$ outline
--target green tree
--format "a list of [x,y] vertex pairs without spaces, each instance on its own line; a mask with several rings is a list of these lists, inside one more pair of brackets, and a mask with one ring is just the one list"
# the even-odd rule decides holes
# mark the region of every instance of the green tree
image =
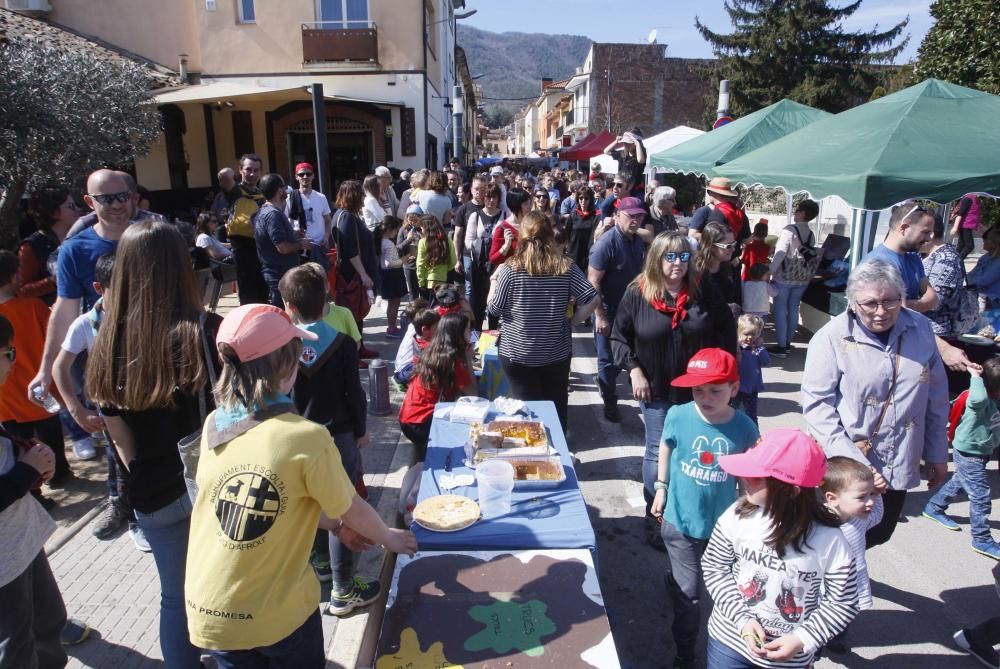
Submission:
[[831,112],[839,112],[866,101],[878,83],[880,65],[890,63],[906,45],[908,38],[900,39],[909,18],[886,30],[847,32],[842,23],[859,9],[862,0],[858,0],[842,7],[833,6],[829,0],[726,0],[724,6],[732,21],[733,33],[725,34],[712,31],[696,17],[695,27],[710,44],[719,61],[711,74],[715,84],[711,95],[713,100],[720,78],[731,81],[731,113],[740,116],[787,98]]
[[18,205],[23,195],[35,186],[46,184],[78,185],[86,174],[96,168],[128,166],[137,157],[144,155],[160,133],[160,114],[149,98],[150,81],[141,66],[124,60],[99,58],[93,55],[56,48],[21,37],[0,44],[0,128],[0,245],[5,247],[16,241]]
[[1000,95],[1000,51],[993,42],[996,37],[996,29],[1000,22],[1000,5],[994,0],[937,0],[930,6],[930,12],[936,21],[925,37],[919,48],[915,71],[918,79],[936,78]]

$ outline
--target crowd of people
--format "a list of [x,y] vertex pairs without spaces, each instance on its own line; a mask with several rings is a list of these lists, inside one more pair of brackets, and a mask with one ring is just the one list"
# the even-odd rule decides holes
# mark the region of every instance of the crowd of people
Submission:
[[[623,392],[636,400],[644,426],[643,485],[648,543],[666,554],[661,567],[673,614],[674,668],[694,667],[699,659],[700,588],[712,595],[707,656],[709,667],[809,667],[819,652],[844,652],[848,623],[872,602],[863,552],[891,539],[907,495],[925,479],[936,492],[924,516],[953,531],[946,508],[963,490],[972,502],[973,550],[1000,561],[1000,546],[989,531],[989,488],[984,469],[1000,440],[1000,358],[976,364],[948,337],[960,330],[967,293],[978,288],[977,312],[1000,307],[1000,228],[985,231],[983,259],[966,275],[963,254],[980,225],[981,206],[971,194],[956,205],[951,230],[933,210],[909,201],[893,210],[886,239],[849,273],[845,310],[813,335],[804,360],[802,407],[807,430],[759,428],[765,367],[793,355],[801,299],[817,273],[816,202],[798,200],[789,224],[772,235],[765,219],[752,224],[732,183],[713,178],[685,229],[675,189],[645,177],[643,139],[635,128],[606,147],[622,168],[616,175],[504,167],[468,173],[454,160],[445,169],[395,173],[383,165],[361,181],[343,180],[331,199],[313,188],[316,171],[307,161],[294,166],[295,188],[251,153],[218,174],[220,192],[189,230],[153,213],[130,174],[100,169],[87,178],[84,214],[73,194],[56,188],[37,192],[29,210],[38,227],[14,253],[0,250],[0,534],[8,551],[0,576],[0,667],[65,665],[64,644],[82,639],[87,626],[69,620],[42,548],[54,529],[44,492],[72,476],[66,442],[77,460],[96,457],[94,434],[105,435],[108,502],[92,529],[103,540],[125,525],[139,550],[153,553],[161,590],[159,643],[168,668],[194,669],[206,651],[223,667],[323,665],[318,582],[332,582],[325,612],[341,616],[376,600],[382,584],[354,576],[355,554],[378,544],[393,552],[413,553],[417,542],[408,530],[388,528],[365,501],[362,453],[370,439],[360,373],[379,352],[364,344],[365,320],[377,298],[386,306],[386,339],[399,341],[393,377],[404,392],[398,429],[424,460],[436,403],[476,393],[474,343],[485,331],[497,331],[499,361],[515,399],[552,401],[572,448],[568,401],[574,329],[592,331],[603,420],[621,422]],[[223,318],[207,309],[197,269],[237,284],[240,304]],[[995,620],[955,635],[960,646],[997,666]],[[958,410],[950,405],[948,371],[971,378]],[[774,343],[765,345],[765,322],[773,324]],[[946,231],[962,240],[960,250],[946,243]],[[949,445],[956,471],[948,478]]]

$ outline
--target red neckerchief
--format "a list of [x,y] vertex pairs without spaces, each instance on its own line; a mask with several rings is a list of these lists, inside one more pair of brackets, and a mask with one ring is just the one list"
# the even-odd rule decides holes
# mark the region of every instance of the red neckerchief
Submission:
[[743,227],[745,215],[741,208],[737,207],[733,202],[727,201],[721,201],[714,206],[717,210],[724,214],[733,232],[734,238],[738,239]]
[[576,211],[579,215],[581,219],[585,220],[590,217],[596,212],[592,211],[584,211],[578,208],[577,207]]
[[[672,315],[671,327],[676,330],[687,315],[687,306],[690,298],[687,286],[685,284],[681,289],[677,296],[674,307],[667,305],[663,299],[658,298],[651,300],[650,305],[656,310],[667,315]],[[640,281],[640,291],[642,288],[642,282]]]
[[461,313],[461,304],[457,303],[455,305],[449,306],[438,306],[437,310],[440,316],[443,317],[448,314],[453,313]]

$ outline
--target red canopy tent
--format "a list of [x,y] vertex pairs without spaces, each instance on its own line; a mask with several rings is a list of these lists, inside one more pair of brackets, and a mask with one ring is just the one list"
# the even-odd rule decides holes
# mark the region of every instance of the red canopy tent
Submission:
[[617,137],[608,131],[604,131],[596,135],[592,134],[575,145],[566,151],[560,153],[559,160],[571,162],[588,160],[595,155],[599,153]]

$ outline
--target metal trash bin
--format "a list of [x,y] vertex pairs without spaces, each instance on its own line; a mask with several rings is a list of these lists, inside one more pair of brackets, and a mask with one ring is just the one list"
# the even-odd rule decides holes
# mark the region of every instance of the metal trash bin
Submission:
[[370,361],[368,369],[369,381],[369,413],[378,416],[388,415],[392,412],[389,387],[389,368],[384,360],[378,358]]

